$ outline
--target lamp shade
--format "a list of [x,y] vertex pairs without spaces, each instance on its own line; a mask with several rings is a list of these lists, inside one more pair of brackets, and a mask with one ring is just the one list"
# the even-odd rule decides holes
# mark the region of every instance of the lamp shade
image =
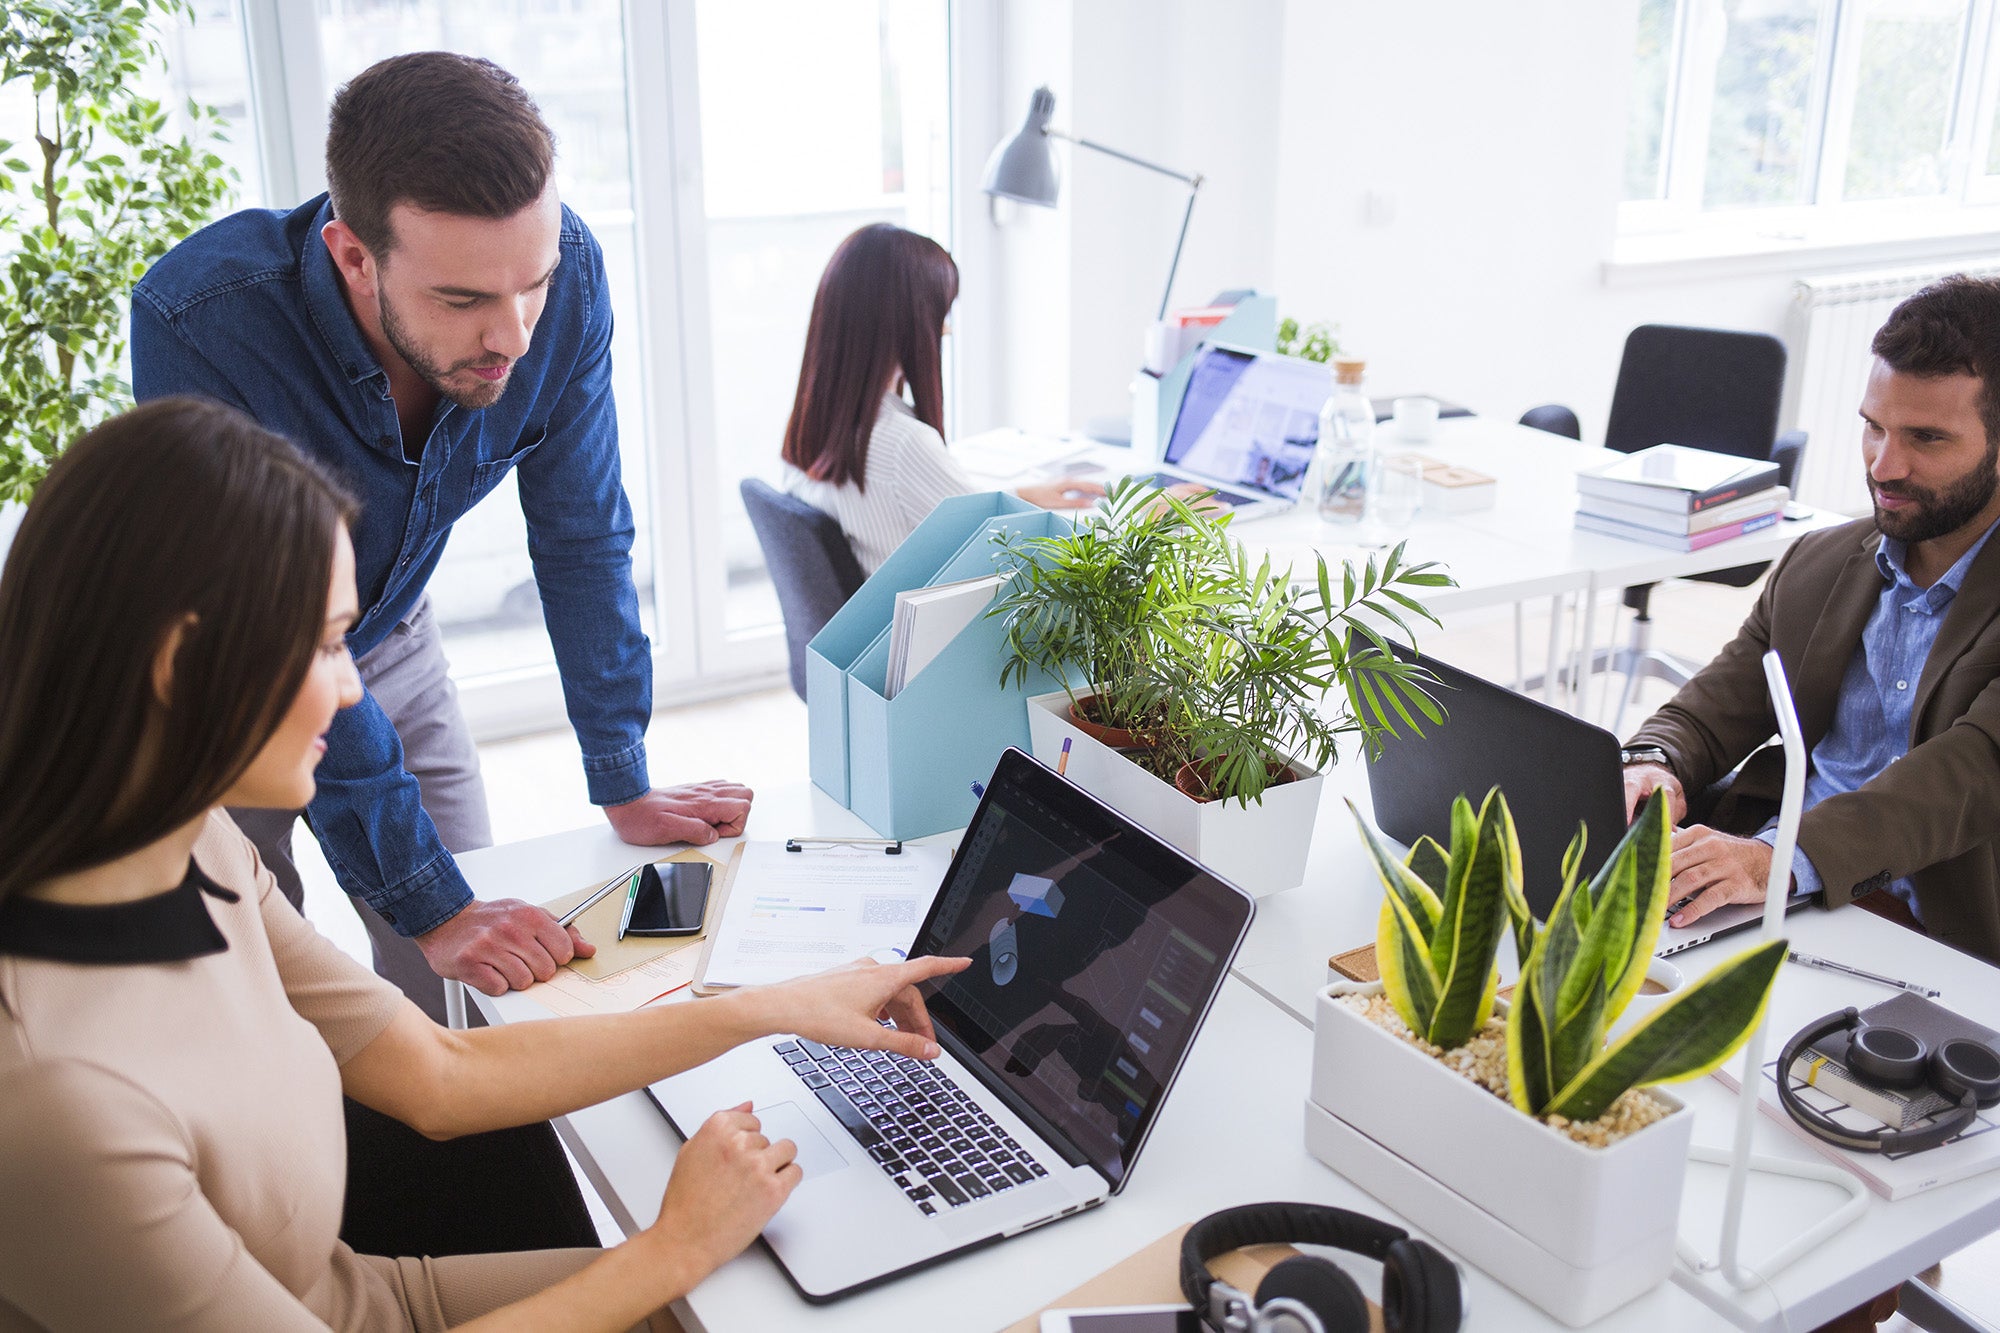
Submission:
[[1019,132],[996,147],[986,165],[981,188],[987,194],[1043,207],[1055,207],[1060,185],[1054,147],[1046,132],[1056,99],[1046,85],[1034,91],[1026,117]]

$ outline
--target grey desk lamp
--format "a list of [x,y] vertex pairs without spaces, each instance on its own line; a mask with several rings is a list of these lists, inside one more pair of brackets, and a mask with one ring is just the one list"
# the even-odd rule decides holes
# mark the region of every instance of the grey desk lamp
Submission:
[[986,194],[1053,209],[1059,194],[1058,169],[1052,140],[1061,139],[1175,179],[1188,187],[1189,194],[1157,318],[1164,318],[1197,193],[1204,180],[1199,174],[1188,175],[1050,126],[1055,101],[1054,94],[1044,85],[1033,92],[1028,113],[1019,132],[995,148],[986,165],[981,188]]

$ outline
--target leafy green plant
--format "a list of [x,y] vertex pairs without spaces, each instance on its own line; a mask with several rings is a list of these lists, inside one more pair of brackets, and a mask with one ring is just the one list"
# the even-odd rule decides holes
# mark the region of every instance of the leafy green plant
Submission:
[[1638,992],[1664,920],[1670,881],[1671,821],[1663,794],[1655,791],[1596,876],[1585,884],[1578,879],[1586,839],[1581,829],[1562,860],[1563,887],[1545,925],[1534,921],[1522,890],[1519,845],[1504,801],[1495,788],[1475,818],[1463,797],[1453,807],[1451,852],[1424,838],[1399,863],[1356,813],[1369,854],[1386,888],[1376,945],[1386,995],[1411,1029],[1446,1050],[1464,1043],[1484,1025],[1492,1010],[1501,924],[1512,923],[1520,969],[1506,1022],[1509,1096],[1516,1108],[1533,1116],[1596,1120],[1629,1088],[1694,1078],[1712,1071],[1742,1045],[1761,1019],[1787,946],[1784,940],[1767,941],[1744,951],[1670,997],[1608,1047],[1608,1031]]
[[[1293,583],[1290,568],[1274,570],[1268,556],[1253,565],[1240,544],[1225,540],[1218,578],[1227,595],[1197,605],[1187,617],[1168,621],[1158,629],[1163,649],[1153,660],[1164,712],[1154,742],[1176,771],[1189,765],[1198,779],[1198,794],[1210,799],[1256,800],[1283,775],[1284,755],[1321,770],[1336,761],[1341,738],[1356,734],[1372,749],[1401,725],[1420,731],[1419,717],[1435,725],[1445,714],[1426,690],[1434,681],[1421,667],[1394,654],[1376,626],[1388,621],[1414,642],[1407,616],[1437,621],[1408,590],[1447,586],[1451,579],[1430,564],[1406,564],[1400,543],[1379,562],[1372,554],[1361,570],[1344,563],[1337,588],[1325,557],[1316,557],[1316,578],[1302,586]],[[1323,712],[1324,697],[1337,688],[1344,696],[1338,707]],[[1213,518],[1220,533],[1228,515]]]
[[1276,335],[1275,349],[1279,354],[1325,363],[1341,353],[1336,326],[1323,321],[1302,327],[1296,319],[1287,316],[1279,324]]
[[[1425,691],[1428,674],[1392,653],[1379,627],[1392,625],[1409,637],[1409,616],[1436,621],[1411,593],[1451,583],[1434,565],[1405,563],[1401,546],[1358,569],[1345,564],[1338,583],[1322,557],[1313,582],[1301,588],[1266,559],[1254,563],[1228,532],[1230,517],[1129,477],[1113,488],[1104,513],[1053,536],[996,535],[1009,584],[990,614],[1006,617],[1002,686],[1044,671],[1063,679],[1072,704],[1090,696],[1089,721],[1130,731],[1143,748],[1133,758],[1166,781],[1192,763],[1206,799],[1258,800],[1292,757],[1322,768],[1335,760],[1339,738],[1359,732],[1370,745],[1402,725],[1442,721],[1443,713]],[[1339,688],[1345,705],[1329,717],[1320,710],[1326,695]]]
[[[227,197],[234,177],[217,155],[195,139],[169,135],[167,111],[140,92],[146,66],[159,57],[159,18],[189,12],[185,0],[11,0],[0,14],[0,86],[24,87],[33,101],[33,144],[0,141],[0,248],[6,251],[0,310],[0,501],[28,499],[63,444],[130,401],[129,388],[118,372],[125,352],[123,314],[130,287],[165,250],[196,230]],[[203,140],[215,136],[216,112],[190,102],[186,110]]]

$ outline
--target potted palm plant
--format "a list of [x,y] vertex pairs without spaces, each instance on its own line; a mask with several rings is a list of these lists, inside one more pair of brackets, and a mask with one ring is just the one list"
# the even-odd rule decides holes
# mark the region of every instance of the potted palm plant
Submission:
[[[1104,517],[1048,537],[1002,538],[1002,567],[1013,575],[992,613],[1006,620],[1002,683],[1041,670],[1071,682],[1063,691],[1029,699],[1030,734],[1036,754],[1053,765],[1068,741],[1067,776],[1252,893],[1268,895],[1302,880],[1325,767],[1336,761],[1344,738],[1373,743],[1398,727],[1443,721],[1443,712],[1426,691],[1428,675],[1390,650],[1384,626],[1411,638],[1410,619],[1432,619],[1413,593],[1451,582],[1432,565],[1406,563],[1401,547],[1335,574],[1322,557],[1303,584],[1265,559],[1254,562],[1228,532],[1229,516],[1131,480],[1114,489]],[[1108,743],[1080,721],[1120,724],[1128,735]]]
[[[1367,852],[1386,889],[1375,942],[1381,983],[1332,985],[1319,999],[1307,1145],[1318,1156],[1550,1313],[1574,1325],[1590,1321],[1659,1283],[1671,1267],[1692,1120],[1680,1102],[1652,1086],[1707,1074],[1738,1048],[1758,1024],[1787,947],[1782,940],[1757,944],[1667,998],[1614,1038],[1609,1031],[1644,981],[1668,902],[1671,825],[1665,799],[1655,792],[1597,875],[1581,881],[1582,832],[1565,855],[1563,888],[1544,924],[1533,920],[1522,888],[1520,852],[1511,816],[1497,788],[1476,814],[1463,796],[1454,804],[1450,850],[1424,838],[1399,861],[1359,819]],[[1498,1000],[1497,949],[1511,926],[1520,973],[1510,999]]]

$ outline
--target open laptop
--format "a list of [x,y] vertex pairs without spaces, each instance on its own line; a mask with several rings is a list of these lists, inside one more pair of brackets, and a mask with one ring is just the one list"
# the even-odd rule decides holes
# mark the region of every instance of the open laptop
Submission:
[[[1418,662],[1439,678],[1447,721],[1419,737],[1407,734],[1385,741],[1380,754],[1367,764],[1376,827],[1406,846],[1425,834],[1449,847],[1451,802],[1462,793],[1476,806],[1496,784],[1506,796],[1521,846],[1525,896],[1535,917],[1546,918],[1560,892],[1562,857],[1581,823],[1588,835],[1580,876],[1586,881],[1601,867],[1626,831],[1620,744],[1612,733],[1580,718],[1438,660],[1392,644],[1399,657]],[[1682,929],[1663,925],[1655,953],[1663,958],[1761,921],[1761,905],[1729,905]],[[1795,910],[1807,900],[1794,899],[1786,910]]]
[[1158,469],[1134,473],[1162,487],[1189,481],[1212,489],[1239,521],[1286,511],[1299,503],[1319,435],[1319,413],[1333,387],[1329,368],[1317,362],[1219,345],[1205,345],[1198,351]]
[[1095,1206],[1123,1189],[1254,914],[1252,898],[1016,749],[1005,751],[912,947],[912,955],[970,955],[972,968],[924,987],[942,1053],[933,1064],[781,1037],[749,1043],[649,1089],[668,1119],[685,1137],[717,1109],[752,1100],[768,1137],[794,1139],[805,1177],[762,1236],[802,1296],[818,1303]]

